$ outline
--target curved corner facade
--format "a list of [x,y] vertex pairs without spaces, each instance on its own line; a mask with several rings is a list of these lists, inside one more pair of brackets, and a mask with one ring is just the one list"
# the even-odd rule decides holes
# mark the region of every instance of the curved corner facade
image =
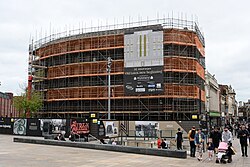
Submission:
[[204,88],[205,76],[205,49],[204,39],[195,23],[189,22],[193,24],[189,26],[180,24],[178,27],[165,23],[94,32],[82,33],[54,40],[47,42],[36,48],[30,47],[30,73],[33,77],[33,88],[44,93],[44,105],[42,109],[39,113],[40,117],[84,117],[92,113],[98,113],[100,118],[107,119],[108,88],[107,83],[107,60],[110,56],[112,60],[111,71],[111,118],[118,120],[191,120],[193,115],[198,115],[204,110],[205,94]]

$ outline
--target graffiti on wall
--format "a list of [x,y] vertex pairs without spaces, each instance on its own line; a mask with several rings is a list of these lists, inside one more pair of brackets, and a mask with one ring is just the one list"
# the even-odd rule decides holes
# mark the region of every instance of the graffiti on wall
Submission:
[[26,131],[27,121],[26,119],[16,119],[14,123],[13,132],[14,134],[21,135],[26,135]]
[[85,122],[86,121],[76,120],[71,120],[71,126],[70,124],[71,128],[71,134],[76,134],[80,135],[82,134],[84,135],[87,134],[85,135],[89,134],[90,130],[89,129],[89,123]]

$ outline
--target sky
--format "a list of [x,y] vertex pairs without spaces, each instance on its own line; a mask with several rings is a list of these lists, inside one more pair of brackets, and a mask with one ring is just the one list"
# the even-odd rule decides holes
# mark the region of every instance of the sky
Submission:
[[28,62],[28,47],[32,36],[35,40],[41,38],[50,33],[64,31],[62,30],[77,28],[82,25],[88,27],[103,24],[123,23],[129,20],[138,21],[138,18],[145,20],[161,18],[173,14],[175,18],[185,18],[189,19],[196,18],[203,33],[205,38],[206,62],[206,68],[211,74],[215,74],[218,83],[223,84],[231,85],[236,93],[236,101],[247,101],[250,97],[250,30],[250,9],[249,11],[250,1],[244,0],[239,1],[231,0],[211,0],[207,1],[195,0],[99,0],[0,0],[0,80],[1,84],[0,89],[1,92],[12,92],[16,95],[22,91],[23,85],[27,84]]

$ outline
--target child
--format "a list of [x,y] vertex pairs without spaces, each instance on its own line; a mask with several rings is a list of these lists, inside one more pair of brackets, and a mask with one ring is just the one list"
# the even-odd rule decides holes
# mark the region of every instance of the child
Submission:
[[199,153],[199,155],[197,159],[199,160],[197,161],[202,161],[203,149],[203,145],[205,138],[205,136],[203,132],[201,132],[201,129],[198,129],[197,133],[195,135],[195,145],[196,145],[198,149],[197,149]]
[[210,162],[213,155],[214,149],[214,145],[212,141],[212,138],[209,138],[208,141],[207,146],[208,152],[208,156]]

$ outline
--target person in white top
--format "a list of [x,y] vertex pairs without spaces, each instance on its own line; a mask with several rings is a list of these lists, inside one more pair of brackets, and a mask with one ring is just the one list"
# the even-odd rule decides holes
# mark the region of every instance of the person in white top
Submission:
[[222,142],[231,143],[232,141],[232,134],[228,129],[228,127],[225,127],[223,132],[222,133]]
[[114,139],[112,142],[112,145],[116,145],[116,143]]

